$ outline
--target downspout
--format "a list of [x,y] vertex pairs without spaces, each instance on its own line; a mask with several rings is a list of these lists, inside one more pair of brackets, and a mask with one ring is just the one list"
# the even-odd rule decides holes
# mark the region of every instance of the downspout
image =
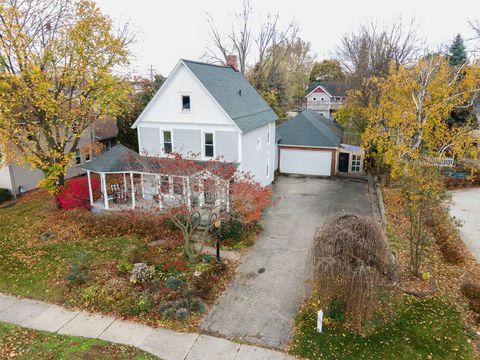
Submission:
[[12,189],[12,194],[14,199],[18,198],[17,197],[17,190],[16,185],[14,179],[12,166],[10,163],[8,166],[9,173]]

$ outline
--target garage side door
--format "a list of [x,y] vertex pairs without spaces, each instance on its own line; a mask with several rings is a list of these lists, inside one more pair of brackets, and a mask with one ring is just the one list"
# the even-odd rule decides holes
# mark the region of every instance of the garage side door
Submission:
[[329,151],[301,150],[295,149],[288,149],[282,148],[280,151],[280,172],[285,173],[308,175],[327,176],[331,176],[331,169],[332,153]]

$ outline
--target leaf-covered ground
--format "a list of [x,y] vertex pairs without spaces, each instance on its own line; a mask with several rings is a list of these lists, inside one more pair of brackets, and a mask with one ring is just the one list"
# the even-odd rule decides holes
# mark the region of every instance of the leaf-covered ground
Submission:
[[[41,190],[27,194],[11,207],[0,209],[0,292],[69,305],[86,310],[143,322],[152,326],[168,327],[177,330],[194,330],[208,308],[223,290],[233,274],[235,263],[224,266],[217,266],[213,257],[206,261],[203,256],[200,264],[185,264],[181,234],[159,216],[152,213],[127,212],[97,216],[83,210],[66,211],[55,209],[50,196]],[[130,276],[134,263],[143,262],[156,269],[154,278],[142,283],[131,283]],[[84,281],[72,282],[68,276],[72,274],[71,263],[80,254],[87,254],[90,259]],[[182,280],[179,288],[167,288],[166,281],[172,276]],[[188,318],[176,316],[176,311],[182,309],[188,310]],[[148,246],[152,241],[161,242],[160,246]],[[200,268],[200,277],[193,274]],[[43,238],[43,234],[49,234],[48,239]]]
[[156,357],[129,346],[118,345],[95,339],[88,339],[70,336],[64,336],[41,331],[37,331],[23,328],[10,324],[0,323],[0,358],[5,359],[26,359],[24,360],[36,359],[126,359],[145,360],[156,359]]
[[290,353],[310,359],[436,359],[475,359],[476,357],[471,345],[471,334],[464,326],[461,316],[452,304],[447,301],[437,298],[415,299],[407,296],[398,309],[395,317],[366,337],[361,336],[333,325],[325,325],[324,330],[320,335],[316,330],[317,314],[315,304],[306,304],[298,315],[296,321],[296,333],[291,344]]

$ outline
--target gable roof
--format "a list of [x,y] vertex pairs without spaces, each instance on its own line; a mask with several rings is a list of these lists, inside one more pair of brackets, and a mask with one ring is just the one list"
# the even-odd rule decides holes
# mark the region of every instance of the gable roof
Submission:
[[174,75],[179,66],[184,65],[198,80],[223,110],[233,121],[243,133],[248,132],[265,125],[278,119],[276,114],[240,72],[236,71],[230,66],[224,66],[181,59],[170,75],[144,110],[132,126],[132,128],[136,128],[138,124],[152,104]]
[[286,145],[309,146],[318,147],[339,148],[343,135],[343,128],[331,120],[310,109],[305,109],[299,114],[276,128],[277,142],[281,145]]
[[192,72],[230,117],[244,133],[265,125],[279,118],[276,114],[241,73],[235,70],[230,66],[222,66],[187,60],[181,60]]
[[345,82],[339,81],[314,81],[309,84],[309,86],[307,92],[307,96],[318,87],[322,87],[329,95],[334,96],[346,96],[347,86]]

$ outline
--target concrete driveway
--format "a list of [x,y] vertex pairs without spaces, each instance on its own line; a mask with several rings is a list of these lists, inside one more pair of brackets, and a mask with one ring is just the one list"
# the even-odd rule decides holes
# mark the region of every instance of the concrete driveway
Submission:
[[465,189],[452,191],[452,197],[453,203],[450,209],[450,214],[456,218],[462,221],[463,225],[460,229],[460,233],[463,240],[467,246],[480,263],[480,188],[474,188],[472,189]]
[[265,215],[262,221],[263,230],[254,246],[243,258],[235,277],[201,325],[202,330],[218,335],[238,339],[273,348],[284,348],[292,334],[294,317],[300,304],[305,300],[308,294],[309,252],[316,228],[323,225],[328,218],[344,209],[358,214],[371,216],[372,212],[366,183],[347,179],[334,179],[279,177],[274,186],[274,203]]

